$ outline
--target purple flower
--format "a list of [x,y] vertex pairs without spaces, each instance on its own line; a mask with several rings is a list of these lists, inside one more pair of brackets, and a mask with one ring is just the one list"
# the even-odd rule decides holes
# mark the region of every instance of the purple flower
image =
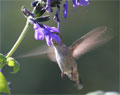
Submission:
[[45,37],[46,41],[46,42],[48,46],[49,46],[53,45],[51,44],[51,40],[55,40],[56,42],[56,43],[60,44],[61,40],[59,36],[56,34],[55,33],[55,32],[59,33],[59,30],[58,29],[54,27],[50,27],[46,25],[42,25],[42,26],[37,23],[34,23],[34,25],[35,35],[34,35],[36,40],[44,40]]
[[73,6],[75,9],[78,5],[83,6],[88,6],[88,5],[90,1],[91,0],[72,0],[73,4]]
[[38,0],[34,0],[31,4],[32,7],[35,7],[38,2]]
[[73,4],[73,7],[76,8],[77,6],[77,0],[72,0]]
[[90,1],[91,0],[79,0],[78,4],[81,6],[88,6]]
[[63,5],[64,9],[64,17],[66,20],[68,13],[68,0],[66,0],[65,4]]
[[51,7],[51,0],[47,0],[46,5],[46,10],[49,14],[52,10]]
[[54,21],[59,22],[60,22],[59,16],[60,12],[60,7],[58,7],[58,9],[55,14],[53,18]]

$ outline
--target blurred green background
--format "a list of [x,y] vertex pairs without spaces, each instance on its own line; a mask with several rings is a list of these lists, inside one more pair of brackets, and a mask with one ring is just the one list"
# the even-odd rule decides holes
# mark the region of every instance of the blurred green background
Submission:
[[[62,10],[61,8],[61,13],[60,20],[61,18],[60,31],[65,44],[69,46],[77,39],[91,30],[99,26],[106,26],[108,27],[114,32],[115,36],[113,39],[106,44],[84,55],[78,60],[77,59],[78,64],[78,68],[80,76],[82,79],[84,87],[82,90],[78,91],[67,77],[64,81],[61,77],[61,72],[58,67],[56,63],[50,61],[47,57],[43,56],[31,57],[27,58],[17,59],[21,66],[20,71],[16,74],[12,74],[8,73],[13,69],[6,66],[3,70],[3,72],[8,81],[10,81],[12,85],[12,93],[17,94],[82,94],[97,90],[112,91],[119,91],[119,36],[119,1],[117,0],[104,0],[98,1],[94,0],[94,1],[91,0],[90,5],[87,7],[79,7],[75,9],[72,6],[72,4],[71,0],[69,0],[69,11],[67,20],[66,24],[65,22],[62,15]],[[0,42],[1,42],[0,46],[0,50],[3,54],[7,54],[8,52],[12,47],[19,36],[25,24],[26,20],[20,10],[23,5],[25,5],[29,10],[33,10],[30,6],[30,3],[34,0],[0,0]],[[34,38],[34,31],[32,27],[31,27],[25,38],[20,46],[14,54],[13,56],[17,56],[25,53],[46,43],[44,42],[46,41],[36,41]],[[50,26],[56,26],[56,22],[50,21],[44,24],[46,24]],[[50,15],[52,16],[55,14],[53,13]]]

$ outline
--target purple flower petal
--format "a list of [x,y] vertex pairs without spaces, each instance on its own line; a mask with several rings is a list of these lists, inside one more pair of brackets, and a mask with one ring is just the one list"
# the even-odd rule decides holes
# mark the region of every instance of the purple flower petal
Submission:
[[90,1],[91,0],[79,0],[80,7],[81,6],[88,6]]
[[51,0],[47,0],[46,5],[46,10],[49,14],[52,10],[51,7]]
[[57,34],[51,33],[50,34],[45,36],[47,45],[50,46],[52,45],[51,42],[52,39],[55,40],[56,43],[60,44],[61,43],[61,39],[60,38]]
[[34,36],[36,40],[44,40],[44,36],[43,32],[37,31],[36,30]]
[[58,5],[58,9],[55,14],[53,18],[54,21],[59,22],[60,22],[59,16],[60,12],[60,7]]
[[52,32],[58,32],[59,34],[59,29],[55,27],[51,27],[46,25],[44,25],[45,28]]
[[73,7],[76,8],[77,6],[77,0],[72,0],[73,4]]
[[43,30],[39,25],[38,23],[34,23],[35,36],[34,34],[34,36],[36,40],[43,40],[44,38],[44,33],[42,32]]
[[63,5],[64,9],[64,17],[66,20],[68,13],[68,0],[66,0],[65,4]]
[[50,27],[53,28],[49,31],[54,32],[55,32],[59,33],[59,29],[55,27]]
[[60,37],[56,34],[51,34],[52,39],[55,40],[59,45],[61,42],[61,41]]
[[35,0],[31,3],[32,7],[35,7],[38,2],[38,0]]
[[34,26],[33,26],[35,30],[39,29],[39,27],[40,27],[38,23],[34,23]]

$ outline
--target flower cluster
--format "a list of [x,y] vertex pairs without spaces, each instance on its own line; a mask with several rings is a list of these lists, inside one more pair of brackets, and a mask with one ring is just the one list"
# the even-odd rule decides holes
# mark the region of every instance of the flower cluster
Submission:
[[[32,7],[34,7],[34,11],[31,13],[26,9],[25,8],[23,13],[27,15],[27,16],[30,15],[33,17],[33,23],[32,23],[34,27],[35,33],[35,39],[38,40],[44,40],[45,37],[46,41],[46,42],[48,46],[51,46],[51,41],[54,40],[56,40],[54,41],[58,44],[60,44],[61,40],[59,36],[59,24],[60,20],[59,16],[60,12],[60,5],[62,1],[63,0],[34,0],[32,3]],[[53,7],[56,7],[57,9],[53,18],[54,21],[57,22],[58,26],[57,28],[48,26],[43,24],[41,24],[41,22],[46,21],[50,20],[49,19],[49,17],[47,16],[43,16],[45,17],[41,16],[46,12],[50,13],[53,12]],[[72,0],[73,4],[73,7],[76,8],[78,6],[87,6],[89,4],[90,0]],[[66,19],[68,14],[68,0],[66,0],[64,4],[63,5],[64,10],[63,13],[64,18]]]
[[[90,1],[91,0],[72,0],[73,4],[73,7],[76,8],[78,6],[88,6],[88,5]],[[66,20],[68,13],[68,0],[66,0],[65,4],[63,5],[64,9],[64,17]]]

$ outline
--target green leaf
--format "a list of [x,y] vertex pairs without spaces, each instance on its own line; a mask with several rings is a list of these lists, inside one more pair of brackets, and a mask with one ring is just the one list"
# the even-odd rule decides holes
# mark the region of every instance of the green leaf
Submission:
[[4,55],[0,53],[0,63],[3,63],[6,59]]
[[14,59],[12,57],[8,57],[10,58],[7,58],[7,62],[8,66],[13,67],[14,71],[13,69],[13,72],[10,73],[15,73],[19,71],[20,66],[18,62]]
[[0,52],[0,69],[2,69],[6,63],[6,57],[2,54]]
[[20,68],[20,64],[16,61],[15,60],[14,68],[14,72],[11,73],[14,73],[18,72]]
[[[6,80],[4,76],[0,70],[0,93],[7,93],[10,94],[10,89]],[[0,94],[0,95],[1,95],[2,94]]]

